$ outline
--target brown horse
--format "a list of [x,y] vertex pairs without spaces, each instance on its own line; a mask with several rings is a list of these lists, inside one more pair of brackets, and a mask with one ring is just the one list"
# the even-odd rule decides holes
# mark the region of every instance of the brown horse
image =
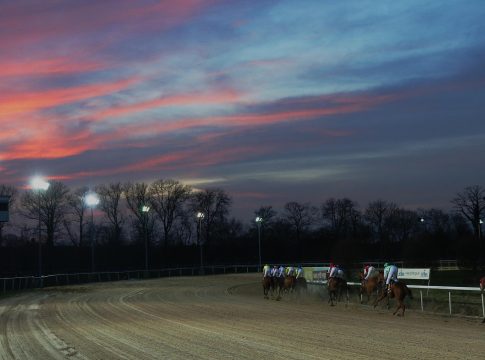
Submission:
[[292,275],[290,276],[285,276],[282,290],[285,292],[289,292],[292,293],[295,288],[296,281],[296,277]]
[[331,306],[334,306],[334,301],[341,301],[342,291],[346,292],[347,303],[349,300],[347,282],[343,279],[341,278],[333,277],[329,279],[327,283],[329,298],[328,302],[331,303]]
[[276,300],[280,300],[281,298],[281,291],[283,290],[284,286],[284,277],[273,277],[272,280],[272,285],[273,295],[276,291]]
[[378,273],[378,275],[373,277],[371,277],[367,280],[365,280],[365,277],[362,271],[360,274],[361,285],[360,290],[360,299],[361,305],[363,302],[363,295],[366,294],[367,296],[367,302],[369,302],[371,294],[378,291],[382,286],[384,281],[382,272]]
[[267,276],[263,277],[262,282],[264,297],[265,299],[269,299],[269,297],[268,295],[270,290],[272,286],[271,287],[272,283],[271,278],[272,277]]
[[[389,298],[396,298],[398,305],[396,309],[392,315],[396,315],[399,309],[403,309],[401,315],[404,316],[405,308],[404,299],[408,294],[411,300],[413,299],[412,292],[403,281],[399,281],[391,284],[389,293],[383,286],[380,296],[375,300],[374,305],[374,309],[383,298],[387,297],[389,303]],[[389,309],[389,304],[388,307]]]

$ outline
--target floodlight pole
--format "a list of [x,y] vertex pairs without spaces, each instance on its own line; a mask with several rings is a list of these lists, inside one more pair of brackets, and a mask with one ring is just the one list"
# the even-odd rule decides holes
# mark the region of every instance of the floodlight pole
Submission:
[[198,220],[197,233],[197,241],[199,246],[200,264],[200,274],[204,274],[203,259],[203,251],[201,239],[201,229],[202,221],[204,217],[204,214],[200,212],[199,211],[196,215]]
[[145,271],[148,271],[148,212],[150,211],[150,207],[145,205],[143,205],[141,209],[142,210],[143,218],[143,223],[145,250]]
[[262,265],[261,248],[261,223],[263,219],[262,218],[258,216],[255,220],[257,225],[258,231],[258,244],[259,252],[258,250],[259,258],[259,268],[260,270]]
[[42,260],[42,255],[41,232],[41,192],[42,190],[46,191],[49,187],[49,183],[41,177],[37,176],[31,180],[31,189],[37,193],[38,218],[38,253],[39,279],[40,287],[43,287],[43,281]]
[[41,190],[39,189],[37,190],[38,200],[38,262],[39,270],[38,268],[40,283],[40,287],[42,288],[43,287],[42,268],[42,254],[41,233]]
[[95,249],[94,245],[95,241],[95,236],[94,217],[94,212],[93,210],[94,206],[90,206],[91,214],[91,240],[90,238],[91,246],[91,272],[94,273],[95,269]]

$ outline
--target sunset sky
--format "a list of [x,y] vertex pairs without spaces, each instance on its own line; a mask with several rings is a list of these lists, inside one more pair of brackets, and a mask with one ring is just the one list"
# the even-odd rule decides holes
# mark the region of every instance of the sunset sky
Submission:
[[32,175],[41,174],[73,186],[122,181],[151,181],[161,178],[174,178],[199,188],[221,187],[234,198],[233,214],[247,220],[260,205],[272,205],[278,209],[288,201],[310,202],[317,206],[330,197],[349,197],[365,207],[370,200],[385,199],[410,208],[426,207],[451,208],[450,199],[467,185],[485,185],[485,4],[484,0],[448,1],[292,1],[206,1],[198,0],[156,1],[101,0],[85,1],[37,0],[0,0],[0,183],[25,187]]

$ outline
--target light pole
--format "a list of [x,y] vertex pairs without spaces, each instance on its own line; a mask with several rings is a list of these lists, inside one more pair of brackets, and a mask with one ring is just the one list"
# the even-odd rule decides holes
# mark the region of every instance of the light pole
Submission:
[[204,274],[203,263],[203,252],[201,238],[201,223],[205,216],[202,212],[197,212],[196,216],[197,218],[197,240],[199,248],[200,258],[200,274]]
[[150,211],[150,207],[146,205],[143,205],[141,209],[143,216],[144,237],[145,249],[145,271],[148,271],[148,231],[147,227],[148,225],[148,212]]
[[93,209],[98,205],[100,201],[98,196],[96,193],[93,192],[89,193],[85,196],[85,202],[88,207],[90,207],[91,213],[91,229],[90,233],[91,251],[91,272],[95,271],[94,245],[95,241],[95,236],[94,220]]
[[38,268],[40,283],[40,287],[43,287],[42,270],[42,255],[41,232],[41,191],[47,191],[50,185],[42,176],[36,176],[30,181],[31,189],[37,192],[37,196],[38,204],[37,202],[38,210],[38,264],[39,270]]
[[261,252],[261,224],[263,220],[263,218],[258,216],[255,220],[256,223],[258,228],[258,239],[259,257],[259,268],[260,270],[262,265]]
[[478,224],[478,237],[480,243],[481,241],[481,227],[483,223],[483,220],[481,219],[479,219]]

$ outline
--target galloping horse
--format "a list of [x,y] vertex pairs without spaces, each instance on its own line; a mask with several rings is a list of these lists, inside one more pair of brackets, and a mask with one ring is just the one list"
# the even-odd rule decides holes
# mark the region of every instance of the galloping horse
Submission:
[[285,276],[282,290],[286,292],[293,292],[296,282],[296,277],[292,275],[288,276]]
[[[396,309],[392,315],[396,315],[399,309],[403,309],[401,315],[404,316],[405,308],[404,299],[408,294],[411,299],[413,299],[412,292],[403,281],[399,281],[391,284],[389,296],[388,297],[388,292],[384,286],[382,289],[381,295],[375,300],[374,305],[374,309],[383,298],[387,297],[389,303],[389,298],[396,298],[398,305]],[[388,307],[389,309],[389,304]]]
[[360,299],[361,305],[363,302],[363,294],[367,294],[367,301],[368,303],[370,299],[370,295],[376,291],[377,290],[381,288],[384,282],[383,273],[379,272],[378,276],[371,277],[367,280],[365,280],[365,276],[361,271],[360,276],[361,283],[360,292]]
[[272,281],[271,277],[265,276],[264,278],[263,276],[262,282],[264,297],[265,299],[269,299],[269,297],[268,295],[270,290],[272,286]]
[[[347,303],[349,300],[347,282],[343,279],[341,278],[333,277],[328,280],[327,284],[329,297],[328,303],[329,301],[333,307],[334,305],[334,301],[341,301],[342,292],[344,289],[346,293]],[[338,292],[338,297],[337,295]]]

